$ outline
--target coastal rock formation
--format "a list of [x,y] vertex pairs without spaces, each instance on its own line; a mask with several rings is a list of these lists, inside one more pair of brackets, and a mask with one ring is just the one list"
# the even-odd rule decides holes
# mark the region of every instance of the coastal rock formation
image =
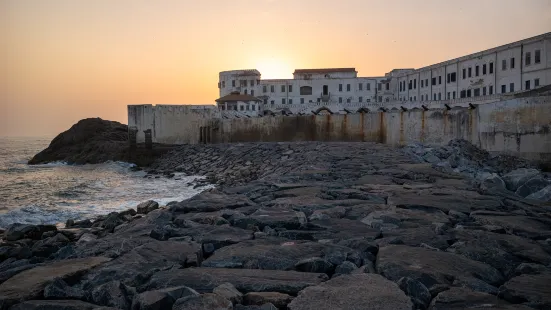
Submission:
[[0,246],[0,309],[67,309],[103,307],[126,309],[329,309],[460,309],[474,307],[493,309],[544,309],[550,307],[551,241],[551,216],[548,203],[523,197],[516,191],[537,175],[547,180],[546,174],[515,159],[496,164],[478,149],[460,143],[452,145],[466,153],[433,153],[439,160],[457,155],[461,167],[471,167],[474,172],[497,167],[491,181],[484,183],[474,174],[442,169],[440,165],[422,162],[408,150],[370,143],[272,143],[184,146],[158,159],[148,173],[162,177],[177,170],[194,175],[203,175],[218,185],[189,199],[164,205],[149,200],[135,207],[140,210],[127,210],[80,222],[68,221],[68,228],[47,229],[32,225],[7,227],[4,241]]

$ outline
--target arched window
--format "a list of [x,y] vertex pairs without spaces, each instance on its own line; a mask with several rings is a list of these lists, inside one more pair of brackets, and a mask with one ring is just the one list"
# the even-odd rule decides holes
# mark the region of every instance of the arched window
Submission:
[[300,95],[312,95],[312,87],[308,86],[301,86],[300,89]]

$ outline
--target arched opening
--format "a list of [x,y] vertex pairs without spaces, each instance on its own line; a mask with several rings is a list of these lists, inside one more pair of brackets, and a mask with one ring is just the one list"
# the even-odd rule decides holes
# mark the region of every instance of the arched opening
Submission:
[[301,86],[300,89],[300,95],[312,95],[312,87],[310,86]]

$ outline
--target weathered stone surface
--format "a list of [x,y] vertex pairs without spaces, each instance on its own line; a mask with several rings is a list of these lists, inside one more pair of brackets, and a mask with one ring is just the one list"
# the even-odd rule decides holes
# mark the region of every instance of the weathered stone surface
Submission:
[[431,301],[431,295],[427,287],[420,282],[416,280],[412,279],[408,277],[403,277],[398,280],[397,284],[404,293],[409,296],[414,306],[420,309],[426,309]]
[[40,240],[44,232],[51,231],[56,231],[57,229],[55,225],[36,225],[15,223],[10,225],[4,233],[4,238],[8,241],[14,241],[27,238],[36,240]]
[[83,299],[84,295],[85,295],[84,291],[78,288],[69,286],[64,280],[59,278],[55,279],[49,284],[44,288],[44,298],[49,299]]
[[540,174],[540,172],[536,169],[532,169],[522,168],[510,172],[504,175],[503,174],[503,179],[506,184],[507,189],[511,191],[516,191],[520,187],[527,181],[532,178]]
[[309,258],[298,261],[294,266],[295,270],[303,272],[324,273],[333,273],[335,266],[325,259],[317,257],[312,257],[314,258]]
[[422,248],[397,245],[391,245],[379,248],[376,266],[378,273],[391,280],[396,281],[403,277],[409,277],[423,283],[429,290],[433,285],[440,284],[452,284],[453,279],[460,277],[479,279],[489,284],[497,285],[503,282],[503,277],[499,271],[488,265],[468,259],[462,256],[450,253],[429,250]]
[[504,189],[506,188],[506,184],[502,178],[500,178],[498,174],[494,173],[492,173],[481,182],[481,188],[484,189],[489,189],[493,188]]
[[137,213],[140,214],[146,214],[154,210],[159,208],[159,204],[155,201],[151,200],[149,200],[139,204],[136,208]]
[[224,283],[220,285],[213,289],[213,293],[217,294],[231,301],[234,305],[242,303],[243,299],[243,294],[236,289],[232,284],[228,282],[229,283]]
[[288,305],[289,310],[340,309],[369,309],[408,310],[412,310],[412,304],[408,297],[402,292],[396,284],[378,275],[366,274],[360,274],[356,275],[344,275],[335,278],[316,286],[312,286],[305,289]]
[[113,307],[121,309],[127,309],[131,306],[133,297],[135,293],[133,289],[125,285],[119,281],[111,281],[93,288],[91,292],[91,299],[94,303],[105,306]]
[[109,261],[109,258],[101,257],[91,257],[89,258],[64,260],[55,262],[44,266],[39,266],[29,270],[24,271],[10,278],[0,285],[0,305],[6,307],[15,303],[23,301],[42,297],[44,288],[52,281],[57,278],[63,279],[77,275],[87,271],[96,266],[100,265]]
[[544,273],[542,274],[533,275],[525,274],[512,278],[500,287],[499,292],[500,296],[510,302],[515,303],[525,303],[536,308],[543,309],[551,308],[551,291],[549,288],[551,281],[551,273]]
[[190,296],[178,299],[173,306],[172,310],[232,310],[233,308],[232,302],[219,295],[210,293],[206,293],[201,295],[195,296]]
[[506,301],[489,294],[478,292],[476,292],[466,288],[457,288],[453,287],[438,294],[432,301],[429,308],[431,310],[438,310],[442,309],[451,310],[476,309],[487,309],[496,310],[500,309],[507,310],[527,310],[531,308],[520,305],[515,305],[511,304]]
[[[526,197],[530,195],[538,192],[546,187],[546,186],[551,185],[549,181],[545,180],[542,175],[539,175],[532,178],[531,178],[518,188],[515,192],[518,195],[522,197]],[[543,199],[537,199],[540,200],[545,200]]]
[[82,301],[78,300],[30,300],[15,305],[10,308],[10,310],[95,310],[99,308],[97,305]]
[[291,209],[266,208],[268,209],[260,209],[248,216],[232,218],[232,225],[246,229],[249,225],[256,226],[260,229],[262,229],[266,226],[273,228],[298,229],[305,225],[307,220],[305,214],[302,212],[297,212]]
[[540,190],[527,196],[526,195],[526,199],[538,200],[545,201],[551,201],[551,184]]
[[179,287],[171,287],[159,290],[149,291],[134,295],[132,302],[131,309],[134,310],[156,310],[171,309],[176,300],[189,296],[195,296],[200,294],[190,288],[183,286]]
[[513,234],[527,238],[536,239],[545,239],[551,237],[551,231],[549,228],[551,224],[551,219],[547,218],[539,218],[527,216],[515,215],[477,215],[471,216],[479,223],[489,225],[501,226],[507,231]]
[[207,190],[183,202],[171,206],[170,210],[176,213],[199,212],[212,212],[224,209],[234,209],[254,205],[254,203],[245,196],[227,195],[217,190]]
[[172,286],[184,285],[194,289],[201,293],[210,292],[215,288],[220,285],[227,282],[232,283],[240,292],[253,292],[272,291],[295,295],[301,290],[308,286],[315,285],[327,279],[326,274],[307,273],[292,271],[244,269],[208,268],[191,268],[163,271],[154,274],[151,278],[148,284],[148,289],[157,289]]
[[335,273],[336,275],[345,274],[351,274],[352,272],[358,268],[357,265],[351,262],[347,261],[346,261],[342,263],[335,268]]
[[280,293],[276,292],[251,292],[243,295],[243,303],[246,305],[258,305],[260,306],[269,303],[273,304],[276,307],[280,309],[286,309],[288,304],[293,300],[293,297],[287,294]]

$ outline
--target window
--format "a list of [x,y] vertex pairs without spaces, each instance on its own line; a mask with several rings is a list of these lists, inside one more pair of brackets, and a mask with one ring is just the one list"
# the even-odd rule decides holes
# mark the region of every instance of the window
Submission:
[[510,61],[510,68],[513,69],[514,69],[515,65],[515,58],[511,58]]
[[502,61],[502,68],[503,72],[505,70],[507,70],[507,62],[504,58]]
[[[386,90],[390,90],[389,89],[390,84],[388,83],[386,83]],[[416,80],[414,80],[414,88],[416,88]]]
[[385,100],[385,102],[389,102],[390,100],[388,96]]
[[275,86],[273,85],[270,86],[271,90],[271,93],[274,93],[275,91]]
[[440,75],[438,78],[438,83],[439,85],[442,84],[442,78]]
[[254,80],[250,80],[250,86],[253,87],[254,85]]
[[510,92],[514,92],[514,83],[510,83]]
[[263,85],[263,93],[267,93],[267,86],[265,85]]
[[506,85],[502,85],[501,88],[501,93],[506,93]]
[[402,92],[402,82],[399,82],[399,91]]
[[274,100],[270,100],[272,101],[270,102],[272,105],[276,103],[275,102]]
[[492,95],[493,93],[493,85],[490,85],[489,88],[489,95]]
[[408,84],[408,89],[411,90],[413,85],[412,86],[412,81],[410,80]]
[[447,74],[447,78],[446,82],[449,83],[451,82],[451,78],[449,73]]
[[371,90],[370,83],[367,83],[366,86],[366,90],[369,91]]
[[347,84],[347,92],[351,91],[351,84]]
[[472,75],[472,69],[470,66],[468,69],[468,77],[470,78]]
[[301,86],[299,90],[300,91],[300,95],[312,95],[312,87],[308,86]]
[[361,95],[359,98],[359,102],[363,102],[363,98]]
[[247,85],[247,80],[240,80],[240,86],[242,87],[246,87]]
[[246,110],[249,111],[250,110],[250,106],[248,103],[246,106]]
[[260,79],[257,79],[256,82],[257,85],[261,84],[260,83]]
[[281,92],[285,92],[285,85],[281,85]]
[[433,100],[436,101],[436,93],[434,93],[433,96]]
[[479,76],[479,67],[477,64],[475,67],[475,76]]
[[222,88],[225,88],[225,81],[222,81]]
[[293,104],[293,100],[291,99],[289,99],[288,102],[288,104]]
[[482,69],[482,74],[485,75],[486,75],[487,71],[487,65],[485,64],[483,64]]
[[419,87],[423,88],[424,86],[424,80],[421,80],[421,86]]
[[452,97],[451,96],[450,92],[447,92],[447,98],[448,100]]
[[251,90],[251,95],[254,96],[254,90]]
[[433,77],[432,80],[432,85],[436,85],[436,77]]
[[241,112],[242,111],[244,110],[244,106],[242,104],[240,107]]
[[[414,96],[414,101],[416,101],[416,96]],[[387,101],[388,103],[388,99],[387,97]]]
[[412,101],[412,97],[410,95],[409,100],[410,101]]
[[368,102],[369,103],[371,99],[367,98],[366,97],[366,102]]
[[425,79],[425,87],[428,87],[429,83],[428,85],[428,79],[429,78]]
[[285,102],[285,98],[282,98],[282,104],[283,104],[287,103]]
[[382,102],[382,96],[378,96],[378,102]]
[[466,79],[466,70],[467,69],[463,68],[462,73],[462,78],[465,79]]
[[487,92],[487,89],[485,85],[482,89],[482,95],[485,96],[486,96]]
[[467,92],[467,97],[471,97],[471,89],[468,89]]
[[489,74],[493,74],[494,70],[494,65],[492,61],[489,65]]
[[252,110],[255,111],[256,109],[256,105],[252,105]]
[[382,85],[380,82],[378,85],[378,89],[379,91],[382,90]]
[[535,78],[537,79],[534,79],[534,87],[539,87],[540,83],[540,82],[539,78]]
[[289,93],[292,92],[292,85],[288,85],[288,91]]
[[535,64],[539,64],[541,61],[541,51],[539,50],[535,50],[535,57],[534,55],[535,60],[534,62]]
[[339,84],[339,92],[343,92],[342,91],[343,87],[342,89],[342,84]]
[[357,85],[359,86],[359,90],[362,91],[363,89],[363,85],[364,84],[360,83]]
[[244,94],[248,94],[248,90],[246,88],[244,91]]
[[466,96],[466,91],[464,90],[463,89],[460,93],[460,98],[465,98]]
[[441,100],[441,94],[439,91],[438,96],[438,100]]
[[339,103],[342,103],[342,97],[339,97]]
[[531,64],[531,53],[529,52],[527,52],[525,56],[525,65],[527,65],[527,66]]
[[456,76],[456,72],[454,72],[450,74],[451,80],[451,82],[455,82],[457,81]]
[[531,86],[530,88],[530,80],[526,80],[528,81],[525,81],[525,90],[530,90]]
[[475,90],[474,88],[474,97],[476,97],[480,96],[480,88],[476,88]]
[[232,80],[232,87],[235,87],[235,80]]
[[347,103],[350,103],[351,102],[351,98],[348,98],[347,101]]
[[455,99],[456,97],[456,91],[453,91],[452,94],[452,99]]
[[303,104],[304,104],[304,98],[300,98],[300,103]]

